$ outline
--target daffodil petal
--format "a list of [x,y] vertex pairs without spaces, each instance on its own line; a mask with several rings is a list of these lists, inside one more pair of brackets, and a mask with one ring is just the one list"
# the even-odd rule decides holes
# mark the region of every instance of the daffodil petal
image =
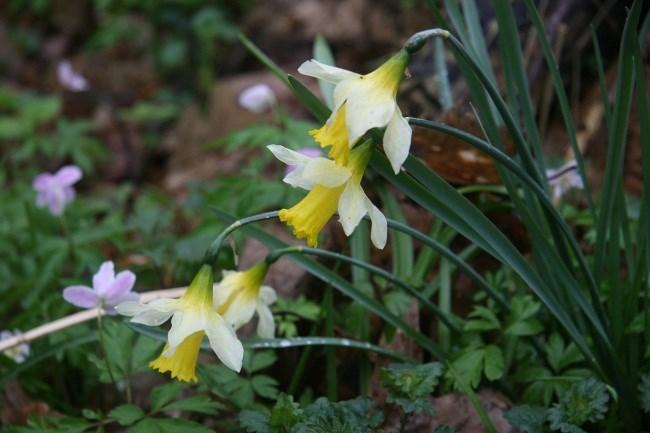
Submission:
[[257,306],[258,321],[257,328],[257,333],[260,337],[265,338],[274,338],[275,334],[275,325],[272,313],[269,307],[260,301]]
[[346,122],[348,129],[350,147],[362,136],[369,130],[373,128],[386,126],[392,117],[397,107],[394,95],[391,93],[374,89],[364,83],[363,85],[357,86],[347,99]]
[[204,329],[204,320],[205,320],[203,312],[189,309],[182,310],[178,310],[173,314],[171,322],[171,327],[168,333],[168,339],[169,347],[163,352],[164,356],[171,357],[177,347],[181,344],[184,339],[193,334]]
[[260,286],[260,292],[258,296],[260,301],[261,302],[266,305],[270,305],[276,302],[277,298],[277,294],[275,290],[269,286]]
[[205,328],[205,332],[208,338],[211,348],[224,365],[237,372],[241,371],[244,351],[242,345],[231,326],[221,317],[215,313],[209,316]]
[[303,175],[304,179],[329,188],[333,188],[341,185],[349,179],[352,173],[349,169],[334,162],[334,161],[321,157],[311,159],[305,167]]
[[371,240],[374,246],[379,249],[383,249],[385,247],[387,240],[387,221],[385,215],[365,196],[365,205],[371,221]]
[[340,106],[344,103],[355,90],[360,83],[362,83],[362,79],[359,77],[353,77],[342,81],[335,87],[333,97],[334,103],[334,107],[333,112],[336,112]]
[[237,329],[249,322],[252,318],[254,314],[257,300],[255,296],[246,296],[248,293],[242,292],[236,295],[236,296],[223,314],[223,318],[229,323],[233,325],[235,329]]
[[402,165],[408,156],[411,143],[412,129],[402,114],[397,106],[387,127],[383,140],[383,149],[390,162],[394,172],[398,174]]
[[298,72],[304,75],[313,77],[335,84],[337,84],[343,80],[351,78],[358,78],[362,75],[347,70],[322,63],[312,59],[304,62],[298,69]]
[[308,191],[312,189],[315,185],[314,181],[307,179],[304,175],[305,171],[304,167],[297,167],[290,172],[283,178],[283,182],[284,182],[294,187],[303,189]]
[[306,164],[311,158],[298,152],[294,151],[283,146],[274,144],[269,144],[271,145],[267,145],[267,149],[272,152],[275,157],[279,160],[288,165],[300,166]]
[[360,185],[353,182],[348,182],[339,200],[338,206],[338,210],[340,221],[346,236],[350,236],[356,227],[367,212],[365,201],[367,198]]

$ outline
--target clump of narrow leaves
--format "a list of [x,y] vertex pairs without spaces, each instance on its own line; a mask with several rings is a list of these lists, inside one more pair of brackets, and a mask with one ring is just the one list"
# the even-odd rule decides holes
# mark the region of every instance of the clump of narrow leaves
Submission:
[[242,426],[250,433],[367,433],[376,432],[383,421],[383,415],[373,409],[373,405],[371,399],[361,398],[339,402],[331,402],[325,398],[320,398],[304,408],[294,401],[292,397],[281,393],[276,403],[270,413],[265,413],[253,411],[241,411],[239,419]]
[[443,366],[439,363],[430,363],[418,365],[405,363],[399,364],[392,364],[387,367],[382,369],[380,377],[383,385],[389,392],[387,402],[399,405],[405,413],[423,412],[433,414],[433,409],[431,405],[427,400],[427,396],[432,393],[439,382],[439,378],[443,375]]

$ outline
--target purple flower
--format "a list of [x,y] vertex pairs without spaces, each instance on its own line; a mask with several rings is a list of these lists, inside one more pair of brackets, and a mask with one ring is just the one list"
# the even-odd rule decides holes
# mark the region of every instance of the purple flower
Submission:
[[74,165],[69,165],[63,167],[53,174],[47,173],[43,173],[35,177],[32,184],[37,193],[36,203],[38,207],[43,207],[47,206],[52,214],[56,216],[61,215],[67,203],[71,202],[75,196],[75,192],[72,186],[82,178],[82,172],[80,168]]
[[93,287],[81,286],[71,286],[64,289],[63,296],[66,301],[76,306],[83,308],[103,307],[109,312],[113,311],[114,307],[123,302],[130,301],[138,302],[139,298],[139,294],[132,292],[136,277],[132,272],[127,270],[120,272],[115,276],[113,261],[106,261],[100,266],[99,270],[93,277]]
[[65,60],[60,62],[57,67],[57,74],[60,84],[69,90],[77,92],[88,90],[89,86],[87,80],[80,74],[75,71],[69,61]]
[[[297,152],[308,157],[314,158],[322,156],[322,153],[320,149],[316,148],[307,147],[299,150]],[[296,165],[287,165],[285,169],[285,176],[287,175],[296,169]]]

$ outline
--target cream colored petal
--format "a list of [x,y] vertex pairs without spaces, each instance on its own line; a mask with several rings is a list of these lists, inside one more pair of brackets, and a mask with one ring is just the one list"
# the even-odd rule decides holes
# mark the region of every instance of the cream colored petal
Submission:
[[306,166],[296,166],[296,168],[290,172],[284,177],[283,182],[295,187],[307,190],[311,190],[315,185],[313,181],[308,179],[305,175],[306,170]]
[[257,308],[258,320],[257,329],[257,333],[260,337],[265,338],[274,338],[275,334],[275,325],[273,316],[271,311],[269,307],[263,303],[259,301]]
[[346,235],[346,236],[350,236],[367,211],[365,203],[366,196],[360,185],[353,182],[348,182],[339,200],[338,207],[339,219]]
[[340,82],[335,88],[333,96],[334,104],[333,113],[328,120],[328,122],[333,119],[334,114],[338,108],[342,105],[362,82],[362,79],[359,77],[355,77]]
[[166,299],[164,298],[155,300],[146,304],[141,304],[137,302],[125,302],[120,304],[116,307],[117,313],[127,316],[132,316],[131,322],[135,323],[139,323],[150,326],[158,326],[167,321],[172,315],[177,305],[177,301],[172,299]]
[[172,356],[178,345],[180,345],[183,340],[196,332],[204,330],[205,326],[205,312],[192,309],[177,310],[172,317],[171,323],[171,327],[168,333],[168,341],[169,347],[162,353],[168,357]]
[[396,109],[395,97],[391,93],[371,88],[373,87],[364,84],[356,87],[353,92],[348,96],[347,101],[346,119],[349,137],[349,144],[351,146],[370,129],[378,127],[384,127],[389,123]]
[[227,301],[230,296],[234,291],[238,289],[238,285],[230,278],[226,277],[224,270],[224,278],[221,282],[213,284],[213,306],[218,307]]
[[277,298],[277,293],[272,287],[268,286],[261,286],[260,291],[258,297],[259,301],[266,305],[270,305],[276,302]]
[[330,188],[339,186],[346,182],[350,177],[352,173],[349,169],[334,162],[335,161],[320,157],[312,159],[305,167],[303,175],[305,179],[314,183]]
[[284,163],[288,165],[300,166],[305,164],[312,158],[292,150],[280,145],[271,144],[267,145],[267,149],[278,159]]
[[408,156],[411,143],[412,129],[398,108],[396,108],[385,132],[383,139],[383,149],[390,162],[394,172],[398,174],[402,165]]
[[244,296],[240,293],[232,302],[228,308],[223,314],[223,318],[229,323],[233,325],[236,330],[250,321],[254,314],[256,306],[257,298]]
[[242,345],[231,326],[221,317],[214,312],[208,317],[205,329],[205,332],[208,338],[210,346],[216,355],[225,366],[237,372],[241,370],[243,358],[244,350]]
[[365,199],[365,203],[371,222],[371,240],[374,246],[379,249],[383,249],[385,247],[387,240],[387,222],[386,218],[380,210],[366,197]]
[[298,68],[298,72],[304,75],[313,77],[335,84],[337,84],[343,80],[351,78],[359,78],[361,75],[344,69],[324,64],[313,59],[305,62]]

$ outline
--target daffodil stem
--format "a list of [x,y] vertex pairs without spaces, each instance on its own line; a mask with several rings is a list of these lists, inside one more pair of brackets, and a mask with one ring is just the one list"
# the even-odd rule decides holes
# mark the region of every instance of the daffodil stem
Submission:
[[460,329],[456,325],[448,316],[441,312],[437,306],[417,290],[389,272],[363,261],[338,253],[314,248],[298,246],[293,246],[274,250],[267,255],[266,261],[271,264],[277,260],[283,255],[290,254],[303,254],[310,255],[343,261],[362,268],[379,276],[391,282],[401,288],[414,297],[446,324],[452,331],[459,333]]
[[250,216],[236,221],[229,226],[220,233],[207,250],[205,256],[203,263],[214,267],[215,264],[222,246],[227,237],[233,232],[243,226],[249,224],[267,220],[277,218],[279,211],[271,211]]

